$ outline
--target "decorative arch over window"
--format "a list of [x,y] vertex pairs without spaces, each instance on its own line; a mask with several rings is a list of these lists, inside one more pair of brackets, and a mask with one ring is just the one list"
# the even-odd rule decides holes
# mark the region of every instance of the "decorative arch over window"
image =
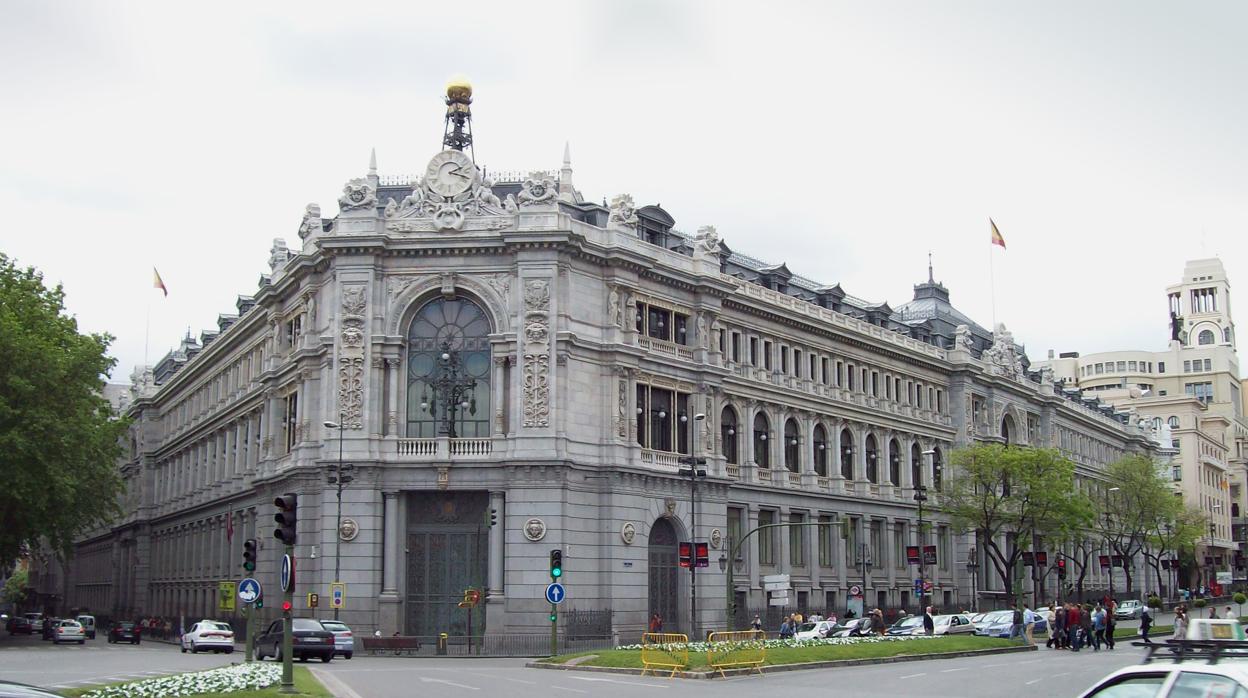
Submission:
[[878,448],[875,436],[872,434],[868,434],[865,440],[864,445],[866,452],[866,475],[868,480],[874,484],[878,484],[879,480],[878,465]]
[[760,412],[755,415],[753,426],[754,454],[754,461],[757,466],[761,468],[770,468],[770,462],[768,445],[770,427],[768,419],[764,413]]
[[1180,425],[1180,419],[1176,416],[1170,416],[1167,421],[1167,425],[1172,429],[1177,429]]
[[1209,329],[1203,329],[1198,335],[1198,345],[1213,345],[1216,341],[1216,337],[1213,331]]
[[828,471],[827,433],[823,425],[819,424],[814,428],[812,442],[814,468],[817,475],[827,477]]
[[933,464],[932,481],[935,491],[942,492],[943,454],[941,449],[938,445],[933,447],[934,452],[932,458]]
[[922,473],[922,461],[921,448],[916,442],[911,449],[911,469],[912,487],[918,487],[924,485],[924,479]]
[[1001,435],[1004,440],[1006,446],[1010,446],[1014,441],[1016,430],[1015,424],[1012,415],[1006,414],[1003,419],[1001,425]]
[[739,464],[737,441],[737,414],[734,408],[727,405],[721,412],[721,434],[722,452],[727,462],[733,464]]
[[791,418],[786,421],[784,431],[784,443],[785,465],[786,469],[792,472],[798,472],[800,455],[799,446],[799,433],[796,420]]
[[407,334],[407,414],[406,433],[409,438],[429,438],[439,435],[468,438],[488,437],[490,433],[490,379],[491,351],[488,337],[493,329],[481,306],[464,297],[434,299],[424,304],[411,320]]
[[896,486],[900,484],[901,455],[899,442],[895,438],[890,440],[889,445],[889,484]]
[[854,475],[853,470],[853,437],[851,432],[847,429],[843,429],[841,433],[840,456],[840,464],[841,476],[847,480],[852,480]]

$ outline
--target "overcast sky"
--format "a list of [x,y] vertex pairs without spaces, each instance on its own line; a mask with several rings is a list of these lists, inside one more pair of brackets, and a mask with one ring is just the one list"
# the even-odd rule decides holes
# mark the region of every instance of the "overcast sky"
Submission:
[[[68,306],[84,330],[113,332],[120,381],[144,358],[145,317],[150,304],[150,363],[165,355],[186,331],[215,327],[218,312],[233,312],[236,294],[254,294],[274,237],[298,243],[296,230],[308,201],[332,217],[343,182],[366,173],[369,150],[375,146],[382,175],[418,172],[441,144],[443,84],[456,72],[472,78],[477,162],[497,171],[558,168],[565,141],[571,143],[576,186],[593,200],[630,192],[639,204],[662,203],[685,232],[713,224],[732,248],[874,301],[905,302],[925,275],[929,249],[955,304],[987,327],[992,323],[987,218],[994,217],[1009,247],[995,253],[996,315],[1037,360],[1048,351],[1162,350],[1168,338],[1165,286],[1178,281],[1185,259],[1219,255],[1236,289],[1248,289],[1248,51],[1248,4],[1240,2],[816,2],[424,3],[103,3],[0,0],[0,250],[65,285]],[[152,290],[151,267],[159,268],[171,295]]]

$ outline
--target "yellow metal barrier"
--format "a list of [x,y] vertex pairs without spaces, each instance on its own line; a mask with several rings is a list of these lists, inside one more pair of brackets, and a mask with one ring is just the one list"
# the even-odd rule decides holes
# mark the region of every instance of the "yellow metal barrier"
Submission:
[[765,661],[765,633],[759,630],[739,631],[713,632],[708,635],[708,664],[713,671],[718,671],[725,677],[724,668],[751,667],[762,673],[761,668]]
[[652,672],[657,668],[671,669],[671,678],[679,670],[685,669],[688,665],[688,638],[686,634],[670,633],[643,633],[642,640],[641,658],[643,665],[643,677],[648,671]]

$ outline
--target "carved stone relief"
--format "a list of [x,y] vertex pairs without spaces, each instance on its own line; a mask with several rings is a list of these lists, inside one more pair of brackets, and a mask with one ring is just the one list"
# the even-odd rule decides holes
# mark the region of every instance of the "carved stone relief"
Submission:
[[525,339],[523,361],[523,426],[532,428],[549,426],[549,308],[550,296],[549,279],[529,279],[524,284]]
[[[362,429],[363,396],[365,357],[364,345],[366,324],[367,290],[366,286],[345,286],[341,293],[340,339],[338,381],[338,408],[341,415],[343,427],[347,429]],[[377,366],[377,356],[372,365]]]
[[348,211],[376,207],[376,192],[372,185],[365,178],[357,178],[349,181],[344,185],[343,193],[339,198],[340,211]]
[[626,377],[621,377],[618,382],[618,408],[616,417],[617,433],[620,438],[627,438],[628,434],[628,406],[629,398],[628,381]]
[[362,429],[362,418],[364,358],[358,357],[344,357],[340,358],[339,381],[339,406],[343,421],[343,427],[349,429]]
[[298,234],[301,239],[305,239],[321,234],[323,230],[320,206],[315,203],[310,203],[306,206],[304,216],[298,230]]

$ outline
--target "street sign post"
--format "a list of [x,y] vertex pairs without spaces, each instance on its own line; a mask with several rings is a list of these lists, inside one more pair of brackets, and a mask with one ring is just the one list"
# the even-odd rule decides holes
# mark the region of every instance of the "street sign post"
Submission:
[[790,575],[786,574],[778,574],[774,575],[767,575],[763,576],[762,580],[764,584],[775,583],[783,583],[787,584],[790,583],[791,579]]
[[557,583],[551,583],[546,589],[545,596],[547,601],[552,604],[560,604],[566,597],[566,592],[563,584]]
[[246,604],[252,604],[262,596],[262,588],[260,583],[253,578],[246,578],[238,584],[237,594],[239,599]]
[[779,583],[764,583],[764,590],[768,592],[787,590],[791,588],[788,582],[783,582]]
[[341,609],[345,607],[345,583],[331,583],[331,589],[330,606],[334,609]]
[[295,584],[295,570],[294,561],[292,555],[287,554],[283,556],[280,579],[280,585],[283,592],[291,592]]

